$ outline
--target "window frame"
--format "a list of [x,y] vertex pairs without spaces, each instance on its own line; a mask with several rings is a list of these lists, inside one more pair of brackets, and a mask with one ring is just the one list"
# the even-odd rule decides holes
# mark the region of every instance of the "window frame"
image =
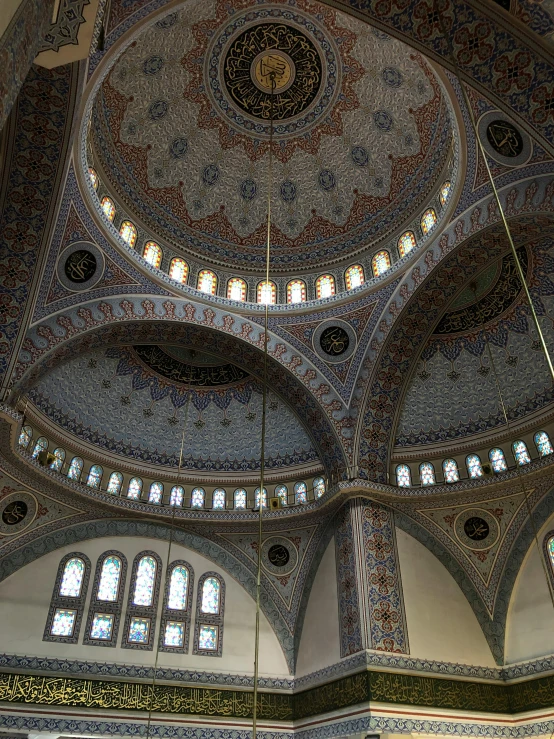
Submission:
[[537,442],[537,438],[543,433],[546,437],[548,442],[554,450],[554,446],[551,439],[549,434],[545,431],[541,429],[535,433],[534,432],[533,439],[536,448],[539,455],[539,459],[550,456],[554,453],[554,451],[543,454],[539,445]]
[[[372,272],[374,277],[379,277],[389,270],[392,266],[392,262],[391,257],[389,251],[385,249],[382,249],[372,256],[371,266]],[[384,256],[385,254],[388,264],[388,265],[385,269],[381,271],[377,271],[376,266],[378,257]]]
[[[185,560],[173,560],[167,569],[165,581],[159,638],[159,650],[163,652],[187,654],[189,648],[192,614],[192,603],[194,588],[194,571],[191,565]],[[171,576],[175,567],[183,566],[187,568],[188,572],[188,579],[186,600],[184,609],[169,609],[168,604],[170,589]],[[182,647],[165,646],[164,640],[167,623],[174,621],[184,623],[185,631]]]
[[[71,552],[63,557],[59,562],[45,627],[43,641],[70,644],[78,643],[88,589],[91,569],[91,563],[88,557],[80,552]],[[84,570],[79,597],[62,596],[59,592],[67,563],[73,558],[80,558],[84,564]],[[55,613],[57,609],[72,610],[76,612],[72,635],[68,636],[53,635],[51,631]]]
[[[116,647],[122,612],[127,570],[127,559],[119,550],[107,550],[100,555],[97,562],[89,606],[85,632],[82,641],[83,645],[111,647]],[[119,558],[121,565],[118,587],[117,598],[113,601],[106,601],[98,599],[98,590],[104,562],[111,556]],[[105,613],[113,616],[113,624],[110,639],[105,640],[95,639],[90,636],[93,621],[95,613]]]
[[[133,561],[125,615],[121,647],[127,649],[137,649],[148,652],[153,650],[162,572],[162,560],[156,552],[149,550],[144,550],[136,555]],[[133,599],[136,586],[139,563],[146,557],[151,557],[156,563],[151,605],[147,606],[134,604]],[[141,618],[150,620],[148,639],[146,643],[129,642],[129,627],[133,618]]]
[[[204,573],[199,579],[197,587],[195,619],[194,640],[192,654],[215,657],[221,657],[222,655],[225,601],[225,581],[220,573],[209,571]],[[211,577],[215,578],[220,582],[219,601],[219,614],[206,614],[201,611],[203,588],[205,581]],[[199,645],[200,627],[204,625],[212,625],[218,627],[218,633],[217,646],[215,650],[208,650],[200,649]]]

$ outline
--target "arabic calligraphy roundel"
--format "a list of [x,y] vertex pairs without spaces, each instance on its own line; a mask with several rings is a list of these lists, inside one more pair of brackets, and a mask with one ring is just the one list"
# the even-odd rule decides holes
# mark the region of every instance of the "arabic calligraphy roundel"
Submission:
[[331,319],[319,325],[314,332],[312,339],[313,346],[315,351],[321,359],[328,363],[338,363],[343,362],[349,359],[355,351],[357,344],[357,337],[355,332],[351,325],[343,321],[335,319]]
[[262,546],[262,563],[265,570],[270,573],[280,577],[288,575],[297,567],[298,561],[298,551],[292,542],[287,538],[280,536],[271,536],[265,540]]
[[88,242],[79,241],[66,248],[60,256],[57,267],[57,276],[62,285],[72,291],[85,291],[90,289],[98,283],[104,273],[104,258],[97,246]]
[[24,491],[18,491],[9,495],[3,499],[0,505],[0,536],[12,536],[18,534],[28,527],[34,520],[36,516],[38,507],[36,499],[30,494]]
[[473,509],[467,509],[458,514],[454,523],[454,530],[457,538],[465,547],[474,550],[481,550],[488,549],[495,544],[498,539],[499,533],[499,527],[498,522],[494,516],[488,511],[478,508]]

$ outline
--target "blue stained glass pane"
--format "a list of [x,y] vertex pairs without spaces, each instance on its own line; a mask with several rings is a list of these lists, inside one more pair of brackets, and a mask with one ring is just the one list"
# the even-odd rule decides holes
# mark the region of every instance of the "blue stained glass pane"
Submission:
[[65,565],[63,576],[59,591],[60,596],[77,598],[80,595],[85,567],[83,560],[79,558],[71,558]]
[[445,480],[447,483],[451,483],[459,481],[459,473],[456,461],[453,459],[448,459],[443,462],[443,471]]
[[83,461],[80,457],[76,457],[72,459],[67,475],[68,478],[74,480],[80,480],[82,470],[83,466]]
[[549,553],[552,566],[554,567],[554,537],[551,537],[548,542],[548,551]]
[[61,471],[66,454],[65,450],[61,448],[56,448],[53,453],[55,458],[50,464],[50,468],[57,471]]
[[514,455],[519,466],[522,466],[530,463],[531,461],[529,453],[526,445],[524,441],[519,440],[514,443],[513,446]]
[[435,477],[434,468],[431,463],[424,463],[420,465],[420,479],[423,486],[431,485],[435,484]]
[[220,587],[220,583],[218,579],[214,577],[210,577],[205,580],[203,585],[201,611],[204,613],[217,614],[219,613]]
[[121,570],[121,562],[119,558],[115,556],[107,556],[103,562],[100,580],[98,586],[97,599],[103,601],[115,602],[117,600],[119,583]]
[[207,650],[211,651],[217,649],[218,627],[211,625],[201,625],[199,632],[199,648],[202,650]]
[[56,609],[53,619],[51,630],[52,635],[64,637],[69,637],[73,635],[74,626],[76,617],[76,610],[60,609]]
[[168,608],[175,610],[183,610],[186,608],[187,598],[188,576],[188,569],[184,566],[175,566],[171,575],[168,599]]
[[193,488],[191,495],[191,506],[194,508],[203,508],[205,500],[205,492],[203,488]]
[[133,601],[134,605],[148,606],[152,605],[154,584],[156,571],[156,562],[151,556],[145,556],[140,559],[137,569],[136,580]]
[[534,435],[535,443],[539,452],[540,456],[547,456],[553,453],[554,449],[547,433],[542,431]]
[[245,509],[247,505],[247,494],[245,489],[237,489],[234,493],[234,505],[236,509]]
[[19,438],[19,445],[24,448],[28,447],[32,437],[32,430],[30,426],[24,426],[21,431]]
[[[255,508],[259,510],[260,502],[260,488],[258,487],[255,491]],[[264,487],[262,499],[262,508],[267,508],[267,489]]]
[[93,618],[90,634],[91,639],[108,640],[111,638],[114,616],[111,614],[102,614],[96,613]]
[[90,470],[87,480],[87,485],[94,488],[99,488],[101,481],[103,473],[103,468],[99,465],[93,465]]
[[48,446],[48,442],[46,438],[40,437],[37,441],[33,450],[32,455],[33,458],[37,458],[40,452],[46,450]]
[[140,498],[141,493],[143,484],[141,478],[132,478],[129,483],[128,488],[127,497],[136,500]]
[[297,482],[294,486],[296,504],[307,504],[307,487],[305,482]]
[[213,493],[213,509],[225,509],[226,501],[226,491],[223,489],[216,489]]
[[185,624],[181,622],[168,621],[166,625],[164,637],[164,645],[168,647],[182,647],[184,643],[185,629]]
[[483,476],[483,471],[480,458],[476,455],[469,455],[466,459],[466,464],[468,469],[469,475],[471,479],[475,479],[479,478]]
[[130,621],[129,630],[128,641],[134,643],[148,643],[148,639],[150,624],[150,619],[146,618],[132,617]]
[[407,465],[403,464],[404,465],[399,465],[396,469],[397,485],[401,487],[407,487],[411,486],[411,476],[410,469]]
[[288,500],[288,488],[284,485],[280,485],[275,487],[275,495],[281,499],[281,505],[286,507]]
[[489,458],[492,464],[493,470],[496,472],[502,472],[507,470],[507,463],[503,451],[499,448],[494,448],[489,453]]
[[120,492],[123,480],[122,474],[118,472],[113,472],[110,476],[108,485],[107,492],[111,494],[118,495]]
[[184,498],[184,489],[180,486],[174,486],[171,491],[170,496],[170,506],[182,507]]
[[318,498],[322,496],[326,491],[324,478],[319,477],[314,479],[313,484],[315,497]]
[[159,482],[155,482],[151,484],[149,494],[149,502],[155,504],[160,504],[162,500],[163,492],[163,484]]

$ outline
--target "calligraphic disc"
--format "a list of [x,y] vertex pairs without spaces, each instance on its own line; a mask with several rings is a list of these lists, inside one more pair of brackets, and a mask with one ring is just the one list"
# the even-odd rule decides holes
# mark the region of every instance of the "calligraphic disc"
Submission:
[[262,548],[262,566],[267,572],[280,577],[288,575],[297,567],[298,561],[298,550],[292,541],[282,536],[271,536],[264,541]]
[[289,561],[290,557],[288,549],[284,545],[280,544],[273,544],[268,551],[268,558],[271,564],[275,566],[280,568],[286,566]]
[[499,533],[499,527],[498,522],[494,516],[488,511],[480,508],[467,509],[458,514],[454,523],[454,531],[459,541],[467,548],[478,551],[488,549],[495,544],[498,539]]
[[24,491],[17,491],[5,497],[0,503],[0,536],[12,536],[18,534],[30,526],[35,519],[38,507],[36,499],[30,494]]
[[59,258],[56,270],[58,279],[65,288],[74,292],[79,292],[89,290],[99,282],[104,272],[104,258],[102,253],[96,245],[89,242],[78,241],[63,250]]
[[66,275],[71,282],[78,283],[87,282],[95,274],[97,263],[96,258],[89,250],[80,249],[71,253],[65,261],[64,270]]
[[480,118],[477,125],[479,137],[486,153],[494,160],[508,167],[522,166],[530,159],[532,152],[532,143],[528,134],[517,128],[511,120],[501,111],[489,111]]
[[505,157],[513,158],[519,156],[523,149],[523,140],[521,135],[512,123],[504,120],[494,120],[489,123],[487,127],[487,138],[490,144],[497,153]]
[[339,363],[348,360],[356,350],[357,342],[357,337],[355,332],[351,325],[344,321],[336,319],[331,319],[319,325],[312,335],[312,343],[315,351],[321,359],[328,363]]
[[330,326],[323,331],[320,338],[320,345],[323,351],[330,356],[336,357],[345,353],[348,349],[350,343],[348,334],[341,326]]

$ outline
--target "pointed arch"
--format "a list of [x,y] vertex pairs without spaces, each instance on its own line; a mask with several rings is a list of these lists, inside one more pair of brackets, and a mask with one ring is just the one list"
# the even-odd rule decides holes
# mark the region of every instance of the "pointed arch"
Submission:
[[43,637],[43,641],[48,641],[68,643],[77,643],[84,611],[91,568],[90,559],[80,552],[72,552],[62,558],[59,564],[56,577]]

